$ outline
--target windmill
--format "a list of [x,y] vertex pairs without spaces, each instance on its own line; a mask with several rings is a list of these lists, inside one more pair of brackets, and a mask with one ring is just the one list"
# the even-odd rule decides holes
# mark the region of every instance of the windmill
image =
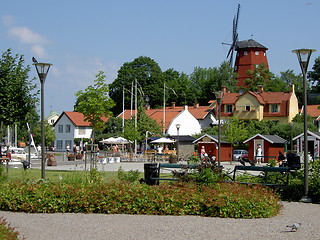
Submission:
[[235,50],[238,39],[238,32],[237,34],[238,25],[240,10],[241,5],[239,4],[238,3],[237,14],[234,16],[233,21],[232,38],[232,43],[227,45],[230,45],[230,48],[227,55],[227,60],[229,57],[229,64],[232,68],[233,62],[233,57]]

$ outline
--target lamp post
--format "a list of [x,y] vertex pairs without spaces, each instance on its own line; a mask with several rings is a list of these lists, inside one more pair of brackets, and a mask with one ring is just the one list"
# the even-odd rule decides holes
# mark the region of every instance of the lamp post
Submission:
[[306,202],[311,202],[312,200],[308,196],[308,143],[307,122],[307,69],[311,54],[316,50],[313,49],[299,49],[291,51],[296,54],[303,74],[304,102],[304,195],[301,200],[301,201]]
[[224,93],[223,91],[217,91],[219,92],[215,92],[216,99],[217,101],[218,117],[218,165],[220,168],[221,160],[221,101],[223,97]]
[[40,81],[41,85],[41,175],[42,179],[45,179],[45,156],[44,152],[45,148],[45,141],[44,122],[44,85],[49,69],[52,64],[46,63],[37,63],[37,62],[32,65],[35,65]]
[[179,162],[180,150],[179,135],[179,130],[181,126],[181,124],[176,124],[177,132],[177,157]]

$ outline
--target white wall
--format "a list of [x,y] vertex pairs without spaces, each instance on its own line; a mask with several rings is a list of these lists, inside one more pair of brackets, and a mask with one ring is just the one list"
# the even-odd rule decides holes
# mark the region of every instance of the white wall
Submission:
[[[90,138],[91,136],[92,131],[91,127],[86,127],[85,130],[84,134],[79,134],[79,128],[73,125],[73,124],[65,114],[62,115],[62,116],[56,124],[55,127],[55,137],[56,135],[55,146],[57,151],[65,151],[66,140],[67,141],[71,141],[71,145],[70,147],[71,149],[74,142],[74,138]],[[60,141],[58,140],[62,141],[62,149],[57,149],[57,141]],[[70,125],[70,132],[68,133],[66,133],[66,125]],[[59,125],[62,125],[63,127],[63,132],[61,133],[59,133]]]
[[201,132],[201,127],[199,121],[188,111],[188,107],[186,106],[185,105],[185,109],[178,114],[172,121],[169,126],[167,132],[167,134],[172,135],[178,135],[177,131],[176,124],[180,124],[179,135],[190,135],[197,134]]

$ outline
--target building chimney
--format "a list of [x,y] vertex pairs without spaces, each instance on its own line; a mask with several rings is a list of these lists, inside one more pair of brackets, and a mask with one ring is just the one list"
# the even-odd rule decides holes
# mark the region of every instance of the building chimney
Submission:
[[295,92],[295,86],[296,85],[292,84],[290,86],[290,92],[293,93]]
[[177,103],[173,102],[171,103],[172,105],[173,110],[175,108],[175,104]]
[[263,93],[264,91],[263,86],[261,85],[258,86],[258,91],[259,93]]
[[194,104],[194,108],[199,108],[199,103],[194,103],[193,106]]

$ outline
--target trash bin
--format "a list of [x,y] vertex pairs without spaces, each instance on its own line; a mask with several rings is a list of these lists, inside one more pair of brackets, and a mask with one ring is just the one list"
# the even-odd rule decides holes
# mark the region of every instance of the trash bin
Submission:
[[300,156],[297,155],[293,153],[288,153],[287,156],[287,163],[289,168],[292,169],[297,170],[301,168]]
[[153,185],[158,184],[158,181],[156,180],[151,179],[151,177],[159,177],[159,173],[157,163],[145,163],[144,166],[144,173],[145,181],[147,185]]

